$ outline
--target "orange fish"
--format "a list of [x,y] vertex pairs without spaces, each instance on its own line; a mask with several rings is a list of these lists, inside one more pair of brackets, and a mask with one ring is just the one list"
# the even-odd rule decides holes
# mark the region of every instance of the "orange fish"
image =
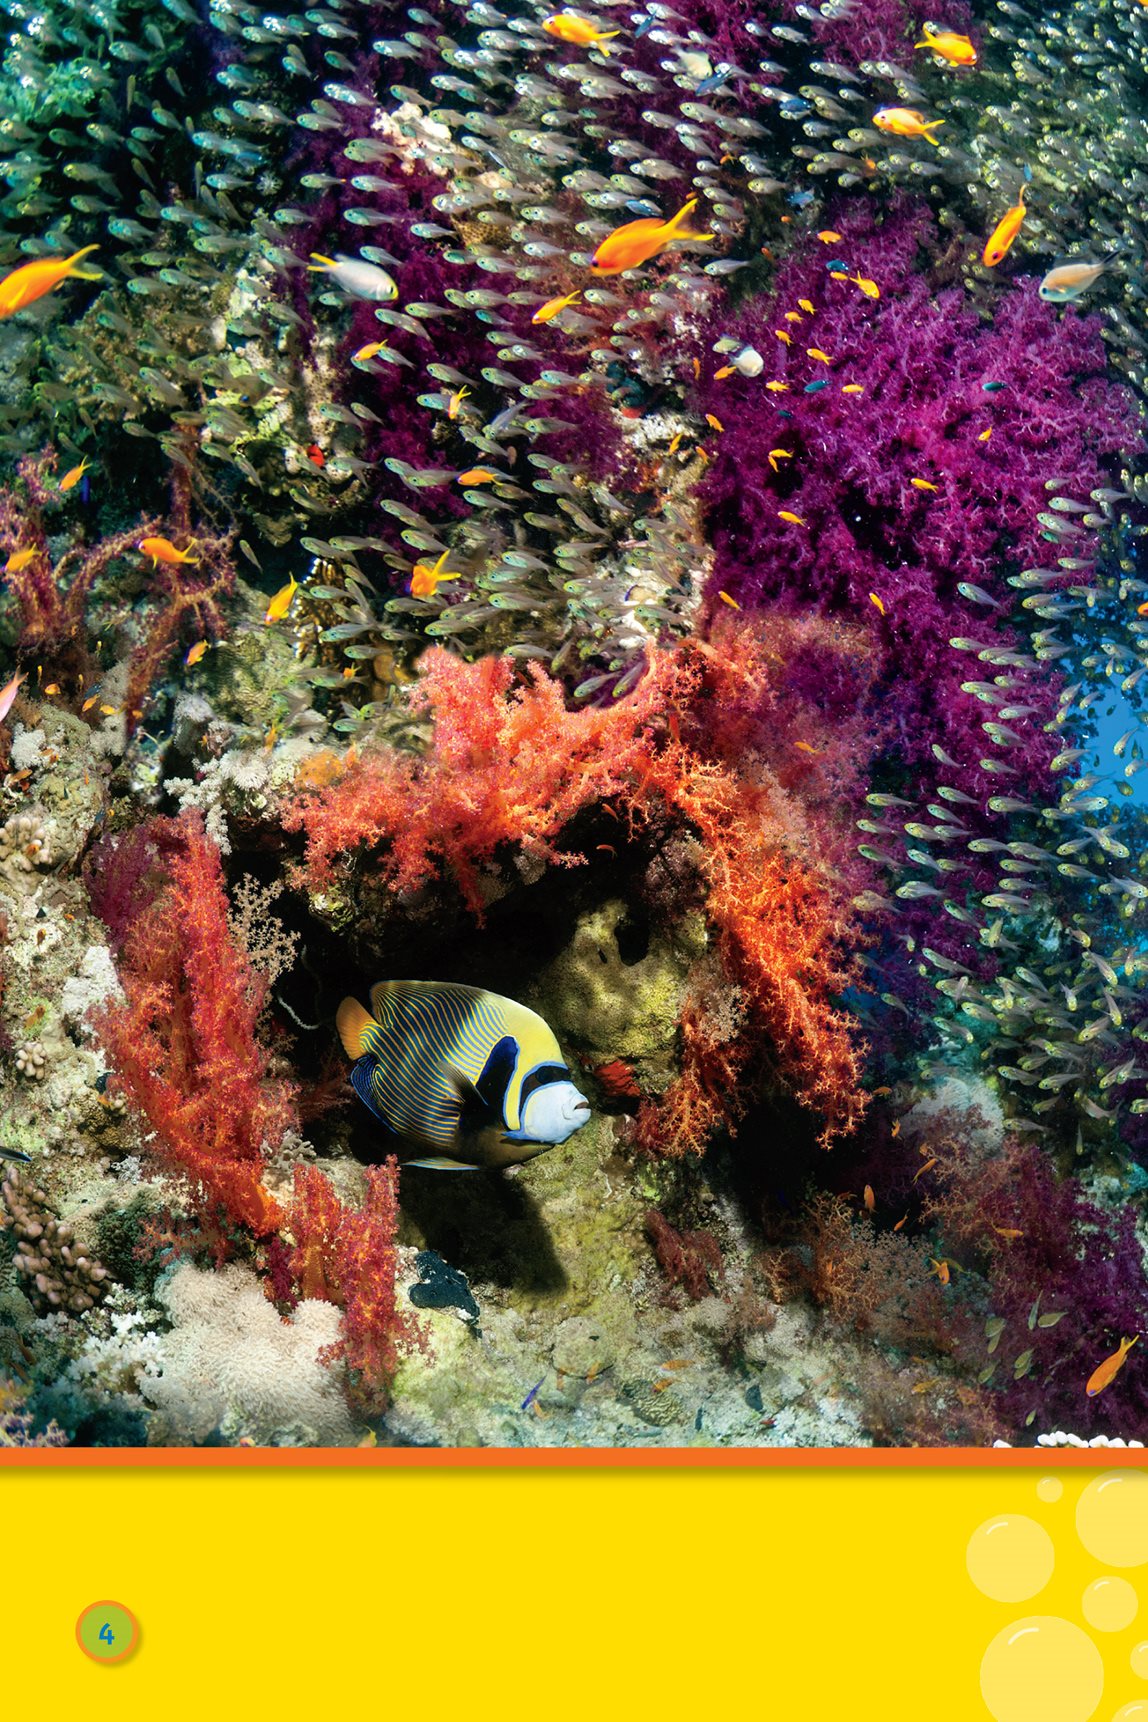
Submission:
[[1136,1335],[1131,1339],[1122,1339],[1116,1352],[1112,1354],[1099,1365],[1090,1377],[1086,1385],[1086,1393],[1088,1397],[1096,1396],[1111,1383],[1124,1364],[1127,1354],[1140,1336]]
[[322,468],[326,463],[326,457],[321,447],[317,443],[313,443],[307,447],[305,451],[307,459],[318,467]]
[[191,554],[195,544],[194,538],[182,552],[166,537],[154,536],[146,538],[138,543],[137,548],[152,559],[153,567],[161,563],[167,566],[177,566],[183,564],[195,564],[200,559]]
[[451,394],[448,401],[447,410],[448,419],[452,421],[457,420],[463,401],[472,393],[468,387],[464,386]]
[[0,281],[0,319],[10,316],[49,293],[71,276],[89,281],[102,278],[96,274],[76,268],[78,261],[99,248],[95,245],[90,245],[66,258],[40,259],[17,268]]
[[778,518],[800,526],[805,526],[806,522],[794,512],[786,510],[780,510],[778,513]]
[[443,570],[443,566],[449,553],[445,550],[432,567],[424,563],[414,565],[410,586],[411,595],[419,599],[433,597],[439,583],[456,579],[460,577],[457,573]]
[[909,1217],[907,1213],[902,1219],[895,1223],[892,1229],[894,1232],[898,1232],[903,1228]]
[[563,296],[553,298],[543,304],[533,315],[531,319],[533,324],[543,324],[550,321],[575,300],[580,297],[580,290],[575,290]]
[[858,274],[847,278],[853,283],[868,297],[875,299],[880,299],[880,288],[875,281]]
[[880,597],[876,594],[872,592],[868,594],[869,600],[877,609],[883,617],[886,613],[886,609],[884,604]]
[[474,468],[460,474],[457,481],[462,486],[474,486],[486,483],[495,482],[499,475],[487,469],[481,468]]
[[925,1173],[931,1170],[938,1162],[936,1156],[926,1161],[926,1163],[922,1166],[914,1177],[913,1182],[915,1182]]
[[1023,1237],[1024,1234],[1022,1230],[1014,1228],[1003,1228],[993,1224],[991,1229],[1007,1241],[1012,1241]]
[[739,603],[723,590],[719,590],[718,597],[729,606],[740,611],[741,607]]
[[778,462],[783,459],[789,459],[793,457],[793,451],[788,451],[780,447],[770,450],[767,458],[772,471],[778,472]]
[[951,1277],[949,1263],[943,1259],[939,1261],[929,1257],[931,1269],[936,1272],[939,1282],[943,1285],[949,1285]]
[[209,642],[205,640],[201,640],[192,645],[186,654],[184,662],[186,667],[193,667],[201,661],[207,651]]
[[352,354],[352,362],[363,363],[370,361],[386,348],[387,344],[385,341],[372,341],[361,347]]
[[874,114],[872,123],[880,130],[898,136],[909,138],[923,137],[935,147],[941,147],[932,132],[945,122],[940,119],[928,121],[919,110],[901,107],[887,107],[879,110]]
[[825,244],[835,244],[841,242],[843,236],[838,232],[834,230],[820,230],[816,236],[819,241]]
[[290,608],[299,584],[292,575],[287,583],[270,600],[264,619],[265,625],[270,625],[285,617]]
[[576,13],[568,11],[561,11],[544,20],[542,27],[549,34],[566,43],[582,47],[598,47],[605,56],[610,52],[603,43],[619,35],[619,31],[602,32],[588,20]]
[[982,260],[987,267],[995,267],[1004,259],[1019,233],[1026,214],[1024,186],[1021,186],[1017,204],[1011,207],[1000,220],[985,245]]
[[719,433],[724,432],[724,425],[716,416],[710,413],[705,413],[706,423],[714,430]]
[[926,49],[953,66],[971,66],[977,63],[976,49],[968,36],[949,31],[939,31],[926,22],[923,26],[924,40],[913,45],[917,50]]
[[864,1187],[863,1196],[864,1204],[867,1210],[871,1213],[875,1211],[875,1195],[871,1185],[867,1184]]
[[36,556],[38,552],[36,548],[27,548],[11,553],[4,566],[3,572],[8,573],[18,572],[28,565]]
[[62,493],[68,491],[78,484],[92,463],[84,457],[79,465],[68,470],[60,481],[59,489]]
[[659,255],[669,246],[679,240],[710,241],[713,234],[695,232],[684,225],[696,207],[698,199],[692,196],[669,221],[653,218],[644,218],[630,222],[617,229],[603,240],[594,254],[591,265],[592,273],[601,276],[618,274],[640,267]]

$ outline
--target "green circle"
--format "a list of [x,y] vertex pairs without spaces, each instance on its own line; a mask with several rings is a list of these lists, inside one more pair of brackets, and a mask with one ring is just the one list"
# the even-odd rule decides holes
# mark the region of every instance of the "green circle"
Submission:
[[119,1662],[128,1656],[135,1647],[139,1633],[138,1624],[133,1614],[122,1604],[112,1601],[100,1601],[90,1605],[81,1613],[76,1626],[76,1637],[81,1649],[94,1660],[107,1664]]

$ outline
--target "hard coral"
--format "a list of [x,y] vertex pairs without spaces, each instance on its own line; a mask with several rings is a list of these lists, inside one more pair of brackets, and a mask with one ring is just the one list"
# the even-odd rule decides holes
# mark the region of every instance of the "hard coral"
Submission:
[[235,944],[228,921],[229,908],[217,846],[207,836],[199,813],[186,813],[176,820],[154,819],[146,829],[160,884],[155,896],[129,921],[118,957],[125,1002],[107,1006],[94,1021],[127,1097],[151,1133],[148,1146],[167,1172],[187,1185],[198,1202],[261,1235],[276,1230],[281,1216],[262,1184],[265,1147],[279,1143],[292,1115],[287,1086],[269,1076],[267,1057],[255,1033],[267,986]]
[[28,1297],[40,1314],[59,1312],[77,1315],[91,1309],[104,1298],[108,1290],[109,1270],[77,1245],[72,1227],[59,1219],[46,1194],[24,1171],[11,1170],[0,1186],[6,1213],[0,1221],[0,1228],[14,1234],[17,1246],[13,1265],[25,1281]]

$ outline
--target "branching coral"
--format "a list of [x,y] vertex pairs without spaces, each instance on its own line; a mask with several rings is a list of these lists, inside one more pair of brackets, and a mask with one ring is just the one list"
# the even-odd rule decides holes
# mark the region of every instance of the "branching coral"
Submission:
[[59,490],[48,482],[57,465],[56,455],[50,451],[21,459],[17,464],[18,484],[0,490],[0,552],[6,560],[6,583],[16,602],[20,622],[19,651],[25,659],[36,655],[52,664],[73,658],[73,668],[87,667],[88,659],[84,625],[87,608],[94,586],[117,560],[129,554],[140,537],[159,531],[158,519],[142,519],[137,526],[115,533],[92,546],[73,545],[55,560],[48,543],[49,511],[62,501]]
[[[258,1042],[256,1030],[267,982],[255,972],[232,938],[219,855],[196,813],[174,820],[156,819],[134,840],[151,844],[158,887],[152,901],[138,910],[123,936],[118,969],[126,1000],[100,1011],[95,1023],[126,1095],[150,1133],[149,1148],[166,1171],[187,1185],[199,1203],[260,1235],[276,1230],[282,1216],[262,1184],[265,1151],[276,1146],[291,1119],[289,1090],[268,1074],[267,1056]],[[105,860],[114,877],[115,849],[108,848]]]

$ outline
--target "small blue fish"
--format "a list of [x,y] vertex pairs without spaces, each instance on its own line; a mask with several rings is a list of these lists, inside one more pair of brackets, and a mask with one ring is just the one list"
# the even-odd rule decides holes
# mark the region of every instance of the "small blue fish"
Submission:
[[520,1410],[525,1411],[532,1404],[545,1380],[544,1376],[531,1388],[520,1406]]
[[0,1158],[8,1159],[15,1162],[27,1164],[31,1164],[31,1157],[24,1152],[4,1147],[0,1147]]
[[701,80],[696,87],[696,94],[703,95],[718,89],[732,76],[733,68],[727,64],[723,63],[717,67],[711,75]]
[[829,386],[827,379],[819,379],[806,384],[803,392],[808,393],[819,392]]
[[827,270],[835,275],[849,275],[851,266],[838,258],[827,263]]

